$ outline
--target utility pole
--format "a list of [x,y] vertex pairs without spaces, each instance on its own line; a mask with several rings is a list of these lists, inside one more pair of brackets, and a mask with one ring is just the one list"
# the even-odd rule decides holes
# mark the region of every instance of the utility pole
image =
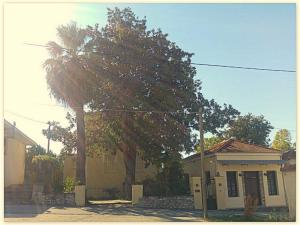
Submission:
[[199,112],[199,123],[200,141],[200,147],[201,157],[200,155],[201,161],[201,176],[202,194],[202,198],[203,214],[203,218],[206,219],[207,217],[207,204],[206,187],[205,180],[204,163],[204,135],[203,124],[202,107],[200,107]]
[[48,142],[47,149],[47,153],[49,153],[50,149],[50,132],[51,124],[49,120],[48,122],[48,126],[49,124],[48,129]]

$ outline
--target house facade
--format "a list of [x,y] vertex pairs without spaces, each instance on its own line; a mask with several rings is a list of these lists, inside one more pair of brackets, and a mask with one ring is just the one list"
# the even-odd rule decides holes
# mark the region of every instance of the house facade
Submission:
[[[279,207],[287,205],[285,196],[285,192],[281,167],[283,162],[281,152],[277,150],[260,146],[244,143],[233,139],[229,139],[215,145],[212,149],[205,151],[204,165],[208,204],[208,209],[226,209],[245,208],[246,195],[256,199],[259,207]],[[183,160],[184,170],[190,177],[190,184],[192,184],[193,177],[201,177],[201,165],[200,154],[198,153],[188,157]]]
[[14,125],[10,123],[6,120],[4,120],[4,184],[5,188],[15,185],[21,185],[24,183],[25,167],[25,160],[26,148],[29,144],[31,146],[36,144],[32,139],[27,136],[20,130]]
[[[115,155],[109,152],[105,152],[102,154],[92,157],[87,156],[86,161],[86,195],[89,200],[105,199],[113,197],[108,193],[113,191],[117,193],[122,195],[124,192],[124,182],[126,174],[125,171],[125,166],[123,158],[123,154],[121,151],[117,151]],[[138,155],[136,161],[135,182],[141,182],[148,178],[154,178],[158,171],[156,166],[150,165],[145,168],[145,163]],[[64,162],[64,180],[67,177],[75,178],[76,172],[76,161],[75,156],[67,156]]]
[[281,169],[281,170],[283,174],[283,178],[286,196],[288,206],[289,210],[289,214],[290,218],[295,218],[296,216],[296,151],[294,150],[290,150],[283,153],[282,158],[285,161]]

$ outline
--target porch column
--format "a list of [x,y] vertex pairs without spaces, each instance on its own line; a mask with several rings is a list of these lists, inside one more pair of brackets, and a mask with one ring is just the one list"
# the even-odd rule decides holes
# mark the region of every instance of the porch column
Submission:
[[194,198],[194,208],[197,209],[201,209],[203,208],[202,203],[202,196],[201,181],[201,177],[192,177],[192,187],[193,193],[192,191]]
[[217,205],[217,209],[224,209],[226,208],[225,195],[225,181],[224,177],[218,176],[219,177],[214,177],[215,181],[216,188],[216,197]]
[[76,185],[75,188],[75,200],[76,206],[85,206],[86,200],[86,186],[84,185]]

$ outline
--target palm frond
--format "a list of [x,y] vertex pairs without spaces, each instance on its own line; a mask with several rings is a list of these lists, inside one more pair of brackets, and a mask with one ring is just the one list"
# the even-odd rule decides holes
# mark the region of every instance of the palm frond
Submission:
[[81,49],[85,43],[86,41],[86,33],[85,29],[81,29],[80,26],[79,28],[76,22],[71,22],[70,24],[66,25],[62,25],[57,28],[57,33],[60,40],[65,47],[72,50],[77,51]]
[[64,48],[55,42],[53,41],[51,41],[47,43],[47,49],[50,54],[50,55],[52,58],[56,58],[60,56],[62,56],[64,49]]

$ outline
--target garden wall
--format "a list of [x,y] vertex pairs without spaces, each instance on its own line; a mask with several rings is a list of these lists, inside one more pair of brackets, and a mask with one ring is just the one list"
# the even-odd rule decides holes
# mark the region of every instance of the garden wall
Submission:
[[193,196],[175,196],[173,197],[145,197],[141,198],[137,204],[135,206],[143,208],[156,208],[175,209],[194,209],[194,201]]
[[32,194],[32,199],[34,203],[42,205],[58,205],[71,206],[75,206],[75,193],[71,193],[47,194],[40,192],[36,192]]

